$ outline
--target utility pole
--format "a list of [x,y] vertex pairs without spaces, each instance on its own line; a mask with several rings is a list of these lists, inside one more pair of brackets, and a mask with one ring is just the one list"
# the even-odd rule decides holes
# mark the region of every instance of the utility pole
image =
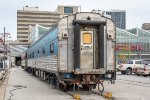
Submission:
[[2,43],[3,47],[3,68],[5,71],[6,67],[6,56],[7,58],[6,54],[7,55],[6,42],[6,37],[9,37],[7,36],[11,34],[6,32],[5,31],[5,26],[4,28],[4,32],[2,33],[0,33],[0,34],[4,36],[2,36],[3,38],[4,39],[0,38],[0,43]]
[[4,54],[3,52],[4,55],[4,59],[3,57],[4,63],[4,71],[5,69],[5,26],[4,29],[4,39],[3,43],[4,49]]

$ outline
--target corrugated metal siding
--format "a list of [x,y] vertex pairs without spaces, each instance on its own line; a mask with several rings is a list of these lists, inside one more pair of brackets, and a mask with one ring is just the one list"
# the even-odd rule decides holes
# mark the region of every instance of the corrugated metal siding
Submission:
[[34,59],[29,59],[28,62],[27,66],[36,68],[43,69],[48,71],[52,71],[56,72],[58,70],[58,66],[57,65],[58,59],[56,55],[52,55],[52,56],[43,57]]

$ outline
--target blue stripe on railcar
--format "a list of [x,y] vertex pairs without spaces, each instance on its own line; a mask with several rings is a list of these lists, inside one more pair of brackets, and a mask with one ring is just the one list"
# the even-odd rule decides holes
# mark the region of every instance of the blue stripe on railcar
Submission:
[[[44,36],[31,46],[27,51],[28,60],[29,59],[31,59],[45,56],[56,55],[58,54],[58,37],[57,39],[58,33],[58,28],[54,28],[56,29],[51,30]],[[53,47],[54,51],[52,52],[50,52],[50,45],[53,44]]]

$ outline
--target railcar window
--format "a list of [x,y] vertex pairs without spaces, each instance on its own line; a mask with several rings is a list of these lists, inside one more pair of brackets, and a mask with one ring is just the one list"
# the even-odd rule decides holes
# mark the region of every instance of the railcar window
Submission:
[[83,33],[82,38],[83,45],[84,44],[91,44],[92,42],[92,34],[87,32],[85,33]]
[[43,46],[43,54],[45,54],[45,48]]
[[50,46],[50,53],[53,53],[54,51],[54,43],[51,43]]
[[39,56],[39,49],[37,52],[37,56]]
[[32,54],[32,58],[34,58],[34,51]]

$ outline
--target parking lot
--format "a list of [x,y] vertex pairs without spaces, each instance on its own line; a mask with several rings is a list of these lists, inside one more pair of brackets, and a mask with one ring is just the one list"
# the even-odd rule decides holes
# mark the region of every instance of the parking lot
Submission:
[[120,74],[120,72],[117,73],[117,77],[116,84],[114,85],[109,85],[109,83],[106,83],[105,86],[105,90],[107,91],[111,91],[114,97],[118,100],[150,100],[150,94],[149,96],[150,90],[150,77],[148,76],[149,77],[138,76],[134,74],[130,75],[124,75]]
[[[29,74],[22,69],[20,68],[12,68],[10,72],[10,75],[6,90],[5,96],[5,100],[72,100],[73,98],[69,95],[64,92],[54,89],[51,85],[43,81],[43,80]],[[149,97],[150,89],[150,76],[146,77],[134,75],[123,75],[118,72],[117,75],[117,79],[115,83],[116,84],[112,84],[108,81],[107,80],[104,84],[105,88],[105,92],[104,93],[108,92],[112,92],[114,99],[115,100],[150,100],[150,95]],[[82,98],[84,98],[84,100],[105,100],[104,98],[98,95],[92,94],[87,93],[89,92],[80,92]]]

